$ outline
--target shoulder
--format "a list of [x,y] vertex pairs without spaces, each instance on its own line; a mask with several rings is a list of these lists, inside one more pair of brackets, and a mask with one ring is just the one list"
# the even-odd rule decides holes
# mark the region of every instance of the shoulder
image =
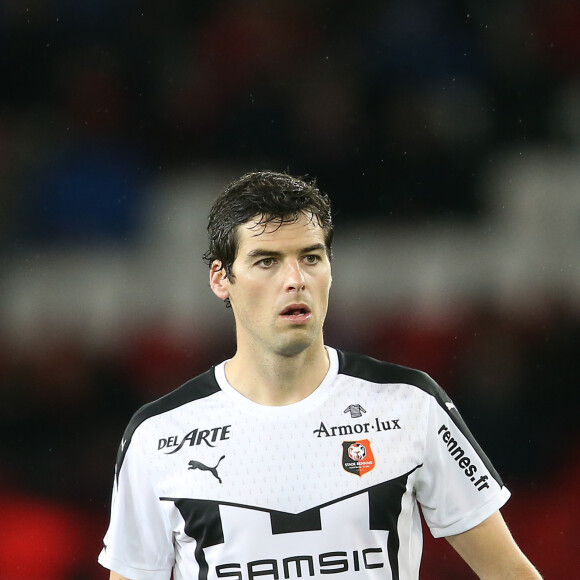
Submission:
[[361,354],[337,350],[339,365],[339,374],[358,378],[371,383],[386,385],[391,384],[405,385],[413,387],[434,398],[440,406],[449,408],[451,401],[448,395],[443,389],[433,378],[423,371],[416,369],[383,361]]
[[135,433],[138,428],[151,418],[156,417],[177,409],[182,406],[208,397],[220,391],[220,388],[215,377],[215,369],[213,367],[207,371],[193,378],[178,388],[164,396],[143,406],[135,412],[128,425],[124,433],[118,455],[117,462],[119,468],[129,447]]
[[167,412],[197,400],[205,398],[212,395],[220,390],[215,375],[214,367],[204,373],[193,378],[178,388],[164,396],[141,407],[133,416],[128,428],[135,428],[140,424],[150,418]]
[[412,385],[427,392],[431,393],[439,388],[436,382],[427,374],[419,370],[379,360],[366,355],[338,350],[337,350],[339,362],[339,374],[355,377],[371,382],[382,384],[393,383]]

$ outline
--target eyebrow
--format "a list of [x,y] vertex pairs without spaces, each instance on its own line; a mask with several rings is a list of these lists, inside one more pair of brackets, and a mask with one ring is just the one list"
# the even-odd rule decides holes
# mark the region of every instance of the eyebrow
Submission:
[[[258,248],[247,253],[247,258],[266,257],[281,257],[284,252],[261,249]],[[326,244],[318,243],[300,249],[299,252],[301,254],[307,254],[314,251],[326,251]]]

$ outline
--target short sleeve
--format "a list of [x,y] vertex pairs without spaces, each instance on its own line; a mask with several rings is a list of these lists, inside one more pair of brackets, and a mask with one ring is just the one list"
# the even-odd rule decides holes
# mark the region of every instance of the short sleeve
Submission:
[[124,461],[118,461],[113,489],[110,523],[104,539],[104,547],[98,558],[99,563],[105,567],[133,580],[169,580],[174,562],[173,533],[166,514],[153,488],[148,472],[148,465],[144,459],[139,446],[138,431],[132,438],[129,448],[119,455]]
[[480,523],[504,505],[510,494],[496,471],[469,431],[458,411],[446,395],[442,391],[431,397],[427,424],[424,463],[418,471],[415,489],[426,522],[433,536],[440,537],[458,534],[468,530]]

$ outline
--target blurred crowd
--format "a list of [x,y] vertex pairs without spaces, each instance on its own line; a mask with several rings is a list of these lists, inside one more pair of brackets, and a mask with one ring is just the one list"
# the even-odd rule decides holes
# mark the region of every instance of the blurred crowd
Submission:
[[[218,4],[204,0],[144,0],[81,2],[69,0],[0,1],[0,166],[3,239],[52,241],[102,235],[124,237],[134,223],[143,185],[177,165],[197,166],[218,160],[316,175],[323,188],[333,192],[341,220],[369,214],[405,219],[442,214],[476,215],[485,203],[478,186],[482,171],[495,160],[499,149],[549,141],[552,147],[578,138],[580,127],[567,121],[566,110],[574,108],[580,64],[579,11],[574,0],[529,0],[477,3],[464,0],[368,2],[363,9],[352,2],[321,0],[229,0]],[[74,194],[82,186],[82,199]]]
[[[0,0],[0,265],[23,259],[41,248],[126,243],[138,234],[143,202],[151,186],[178,169],[220,164],[312,174],[333,197],[337,223],[383,220],[385,224],[418,224],[451,216],[477,222],[487,207],[480,180],[502,151],[535,145],[552,150],[578,147],[580,135],[580,10],[575,0],[497,2],[397,0],[360,4],[323,0],[229,0],[218,3],[205,0],[101,0],[97,2]],[[42,349],[0,339],[0,574],[1,580],[87,580],[107,577],[95,562],[107,523],[114,458],[123,429],[137,407],[165,393],[233,352],[233,337],[198,328],[179,338],[154,327],[116,340],[116,349],[93,348],[64,332],[48,332]],[[386,310],[367,329],[347,336],[335,330],[330,312],[327,342],[426,370],[446,388],[514,494],[505,512],[523,549],[547,577],[562,578],[580,566],[572,528],[578,516],[573,490],[580,484],[578,397],[580,314],[555,295],[530,312],[474,302],[469,310],[433,323]],[[465,578],[455,556],[427,538],[424,578]]]

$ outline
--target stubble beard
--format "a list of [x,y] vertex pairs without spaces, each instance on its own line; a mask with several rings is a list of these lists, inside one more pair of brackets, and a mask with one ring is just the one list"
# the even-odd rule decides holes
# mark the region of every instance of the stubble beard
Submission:
[[276,355],[288,358],[297,356],[320,343],[323,344],[322,335],[322,328],[317,332],[310,331],[303,329],[289,329],[284,332],[275,346],[274,351]]

